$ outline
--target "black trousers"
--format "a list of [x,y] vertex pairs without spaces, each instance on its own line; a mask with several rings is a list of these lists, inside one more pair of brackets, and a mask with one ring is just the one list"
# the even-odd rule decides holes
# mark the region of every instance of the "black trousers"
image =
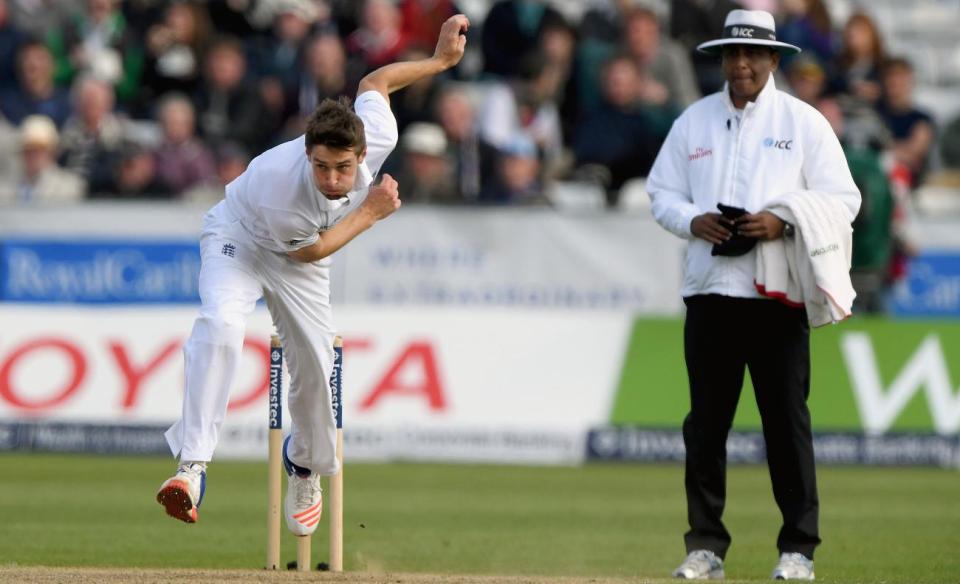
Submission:
[[692,408],[683,425],[686,459],[685,482],[690,530],[685,534],[687,552],[705,548],[724,558],[732,538],[721,520],[726,498],[726,440],[732,424],[744,379],[745,369],[749,370],[762,423],[773,493],[784,520],[776,543],[780,552],[799,552],[812,559],[815,547],[820,543],[818,532],[818,499],[809,410],[807,404],[810,383],[809,327],[805,310],[787,306],[774,300],[737,298],[714,295],[686,297],[687,312],[684,330],[684,345]]

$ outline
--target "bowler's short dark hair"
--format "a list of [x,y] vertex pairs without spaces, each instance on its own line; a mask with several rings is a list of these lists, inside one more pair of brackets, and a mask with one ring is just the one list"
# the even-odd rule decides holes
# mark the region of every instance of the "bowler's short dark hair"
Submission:
[[332,149],[344,150],[351,149],[359,156],[365,151],[366,147],[365,135],[363,122],[352,109],[350,99],[346,97],[341,97],[336,101],[329,98],[324,99],[308,119],[305,134],[306,149],[310,150],[317,145],[322,145]]

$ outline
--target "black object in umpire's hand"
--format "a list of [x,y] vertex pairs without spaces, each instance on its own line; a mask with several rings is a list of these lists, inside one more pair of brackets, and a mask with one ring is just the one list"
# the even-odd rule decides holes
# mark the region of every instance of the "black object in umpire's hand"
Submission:
[[[757,239],[740,234],[735,225],[732,229],[733,233],[732,237],[720,244],[714,244],[711,251],[711,256],[741,256],[747,253],[755,246]],[[747,209],[725,205],[719,202],[717,207],[725,218],[734,221],[740,217],[748,213]]]

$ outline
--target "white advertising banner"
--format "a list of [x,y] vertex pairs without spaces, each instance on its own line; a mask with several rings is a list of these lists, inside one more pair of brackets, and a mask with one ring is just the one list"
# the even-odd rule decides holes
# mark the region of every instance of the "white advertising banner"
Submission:
[[582,217],[555,213],[548,210],[406,208],[339,251],[335,259],[334,302],[397,305],[422,305],[629,310],[635,313],[677,314],[681,309],[680,289],[685,242],[661,229],[649,216],[610,214]]
[[[683,310],[679,292],[685,242],[661,229],[648,214],[591,213],[582,215],[565,214],[549,208],[435,208],[410,205],[363,234],[335,255],[331,290],[334,306],[350,305],[589,309],[594,310],[626,310],[639,314],[678,314]],[[180,206],[132,204],[64,207],[54,211],[5,209],[0,219],[0,298],[16,302],[83,303],[196,303],[196,273],[200,262],[196,243],[204,210]],[[152,218],[147,226],[141,218]]]
[[[344,422],[347,457],[357,460],[414,459],[546,463],[574,463],[583,459],[587,430],[608,421],[631,325],[629,313],[601,311],[417,308],[351,308],[339,310],[336,317],[344,338]],[[196,316],[196,308],[101,307],[0,305],[0,422],[65,422],[108,426],[167,425],[179,417],[183,380],[181,348]],[[261,458],[266,450],[269,315],[260,308],[249,321],[239,380],[234,391],[217,456]]]

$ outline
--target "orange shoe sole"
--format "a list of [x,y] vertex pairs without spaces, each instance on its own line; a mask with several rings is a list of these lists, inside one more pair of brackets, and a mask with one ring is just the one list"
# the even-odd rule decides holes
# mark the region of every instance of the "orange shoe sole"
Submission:
[[191,502],[187,489],[187,485],[179,481],[175,481],[162,488],[157,494],[157,501],[164,506],[167,514],[172,517],[187,523],[196,523],[198,519],[198,512]]

